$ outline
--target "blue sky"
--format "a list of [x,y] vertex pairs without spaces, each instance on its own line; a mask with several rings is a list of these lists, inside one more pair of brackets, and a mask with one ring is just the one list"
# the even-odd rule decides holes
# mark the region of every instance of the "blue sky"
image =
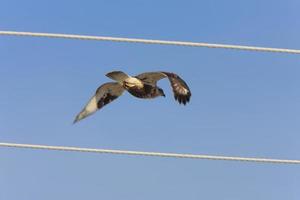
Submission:
[[[300,102],[299,55],[251,52],[230,50],[180,47],[73,40],[0,36],[0,43],[0,142],[9,142],[150,151],[277,158],[286,159],[300,159]],[[300,166],[197,160],[190,160],[107,155],[0,148],[0,200],[37,199],[146,199],[249,199],[300,199]],[[6,30],[78,34],[220,43],[300,49],[300,14],[298,10],[300,2],[296,0],[278,1],[232,1],[57,1],[29,1],[1,0],[0,5],[0,30]],[[140,100],[126,94],[94,115],[75,125],[71,122],[99,85],[110,80],[103,75],[112,70],[122,70],[133,75],[146,71],[164,70],[177,73],[184,78],[191,88],[193,94],[190,104],[184,107],[175,102],[167,80],[163,80],[158,84],[164,88],[167,97],[154,100]]]

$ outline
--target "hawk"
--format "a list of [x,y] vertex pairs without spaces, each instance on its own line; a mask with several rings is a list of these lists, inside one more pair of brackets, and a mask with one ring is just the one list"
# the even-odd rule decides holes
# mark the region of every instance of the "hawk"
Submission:
[[191,92],[188,86],[184,80],[180,78],[177,74],[168,72],[149,72],[143,73],[133,77],[128,75],[121,71],[114,71],[106,74],[106,76],[110,78],[116,82],[109,82],[102,85],[97,89],[95,94],[86,105],[79,114],[75,117],[74,123],[75,123],[87,117],[122,95],[125,90],[135,97],[145,99],[152,99],[161,96],[165,97],[164,90],[157,86],[157,81],[158,81],[164,78],[168,78],[171,84],[173,91],[175,100],[176,100],[181,104],[186,105],[187,102],[189,102],[191,96]]

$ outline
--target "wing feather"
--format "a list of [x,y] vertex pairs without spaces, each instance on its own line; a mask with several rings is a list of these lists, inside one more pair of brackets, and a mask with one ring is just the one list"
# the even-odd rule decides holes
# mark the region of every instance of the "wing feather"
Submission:
[[119,83],[115,82],[110,82],[102,85],[97,89],[95,94],[89,101],[79,114],[75,117],[74,123],[75,123],[91,115],[120,96],[124,92],[124,88]]
[[191,93],[191,92],[187,84],[181,77],[176,74],[167,72],[163,72],[168,78],[171,84],[173,91],[175,100],[176,100],[181,104],[182,102],[185,106],[186,104],[186,103],[190,101]]

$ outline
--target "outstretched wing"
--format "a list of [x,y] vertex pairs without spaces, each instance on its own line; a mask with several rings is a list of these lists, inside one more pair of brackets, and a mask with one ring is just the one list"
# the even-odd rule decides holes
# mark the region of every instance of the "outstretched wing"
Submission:
[[161,72],[165,74],[166,74],[168,78],[170,81],[173,91],[175,100],[177,100],[180,104],[183,103],[184,105],[188,102],[190,101],[191,93],[191,92],[188,86],[184,80],[180,78],[177,74],[166,72]]
[[141,74],[136,76],[136,77],[144,82],[155,86],[157,82],[158,81],[164,78],[168,77],[169,80],[171,84],[173,91],[175,100],[177,100],[180,104],[183,103],[184,105],[188,102],[189,102],[191,96],[191,92],[188,86],[184,80],[182,79],[176,74],[168,72],[146,72],[148,73],[143,73]]
[[74,123],[75,123],[87,117],[103,107],[117,98],[124,92],[124,88],[119,83],[115,82],[111,82],[101,85],[96,91],[96,93],[90,100],[82,110],[76,117],[74,121]]

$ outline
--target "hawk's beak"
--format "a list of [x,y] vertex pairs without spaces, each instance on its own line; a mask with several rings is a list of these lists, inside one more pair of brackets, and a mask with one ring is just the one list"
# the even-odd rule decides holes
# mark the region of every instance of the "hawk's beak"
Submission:
[[164,94],[161,95],[164,97],[166,97],[166,95]]

